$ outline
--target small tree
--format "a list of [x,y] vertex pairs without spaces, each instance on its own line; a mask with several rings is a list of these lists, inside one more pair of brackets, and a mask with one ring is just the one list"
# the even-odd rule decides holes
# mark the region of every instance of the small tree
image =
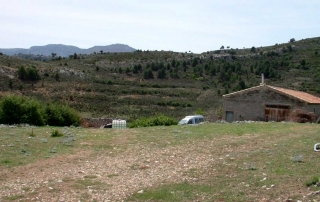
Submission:
[[40,78],[36,69],[34,68],[27,68],[27,76],[28,78],[26,79],[33,81],[35,81],[39,79]]
[[242,80],[238,82],[240,83],[238,84],[240,89],[241,90],[245,89],[245,82]]
[[177,64],[174,58],[171,62],[171,66],[174,67],[176,67],[176,63]]
[[192,67],[196,67],[198,64],[198,58],[193,58],[192,63]]
[[78,59],[78,55],[75,53],[74,52],[73,59]]
[[123,72],[123,71],[121,67],[120,66],[118,71],[121,75]]
[[21,79],[25,79],[27,77],[27,73],[25,68],[23,67],[25,66],[20,66],[18,70],[18,77]]
[[10,79],[8,85],[11,90],[13,87],[13,83],[12,79]]
[[60,76],[58,70],[57,72],[56,70],[55,75],[54,77],[56,81],[60,81]]
[[25,68],[24,66],[20,66],[18,70],[18,77],[22,80],[26,80],[35,81],[39,79],[40,78],[36,69],[34,68]]
[[144,71],[144,79],[153,79],[154,77],[151,69],[150,68]]
[[185,67],[187,66],[187,62],[185,61],[183,61],[182,66]]
[[291,43],[295,42],[295,38],[291,38],[290,40],[290,44]]
[[126,67],[125,72],[127,74],[129,74],[131,71],[132,70],[128,67]]
[[162,79],[164,79],[166,76],[166,71],[163,69],[159,69],[161,70],[158,70],[157,74],[157,78]]

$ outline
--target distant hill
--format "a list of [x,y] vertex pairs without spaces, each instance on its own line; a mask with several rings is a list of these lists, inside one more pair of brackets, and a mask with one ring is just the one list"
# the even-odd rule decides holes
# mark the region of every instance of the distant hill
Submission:
[[[255,47],[240,49],[229,48],[209,51],[199,54],[188,52],[158,51],[141,51],[112,53],[104,47],[94,47],[87,50],[98,53],[78,55],[85,50],[69,47],[71,51],[61,58],[57,57],[26,55],[31,58],[16,56],[0,55],[0,94],[5,95],[6,93],[26,96],[46,102],[54,102],[66,104],[78,110],[85,117],[121,118],[129,122],[141,117],[149,117],[161,114],[172,116],[178,120],[190,114],[203,114],[208,121],[214,121],[223,117],[222,95],[234,92],[259,85],[261,81],[261,74],[264,74],[264,81],[267,85],[303,91],[320,97],[320,37],[301,40],[261,47]],[[59,49],[48,49],[48,54],[59,53]],[[63,47],[63,51],[68,49],[63,46],[53,45],[53,47]],[[33,47],[29,49],[35,52],[39,47]],[[68,57],[76,52],[78,57]],[[20,76],[23,72],[23,67],[26,73]],[[38,76],[34,77],[36,71]]]
[[100,51],[107,52],[134,52],[136,49],[124,44],[115,44],[104,46],[96,46],[86,49],[82,49],[75,46],[71,46],[60,44],[48,44],[50,45],[40,46],[33,46],[28,49],[16,48],[4,49],[0,49],[1,54],[2,53],[10,56],[18,54],[29,54],[38,55],[49,56],[53,53],[56,53],[58,57],[59,56],[66,57],[75,53],[80,54],[91,54],[95,52],[102,52]]

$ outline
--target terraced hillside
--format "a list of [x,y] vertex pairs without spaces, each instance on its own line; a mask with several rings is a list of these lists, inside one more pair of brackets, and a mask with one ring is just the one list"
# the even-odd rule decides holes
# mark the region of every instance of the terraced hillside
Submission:
[[43,101],[54,101],[68,104],[81,112],[84,117],[106,117],[113,118],[120,117],[128,120],[143,116],[149,116],[161,113],[179,118],[187,114],[203,112],[209,118],[213,120],[221,116],[222,102],[221,95],[257,85],[261,82],[261,74],[264,73],[267,83],[271,85],[305,91],[315,95],[320,95],[320,57],[318,53],[320,49],[320,38],[312,38],[266,47],[253,47],[246,49],[234,49],[230,48],[211,51],[200,54],[196,54],[189,52],[182,53],[162,51],[144,51],[138,50],[133,53],[107,53],[101,52],[97,54],[83,55],[75,53],[66,58],[54,57],[48,61],[39,61],[23,59],[17,56],[0,55],[0,83],[2,94],[9,93],[31,96]]

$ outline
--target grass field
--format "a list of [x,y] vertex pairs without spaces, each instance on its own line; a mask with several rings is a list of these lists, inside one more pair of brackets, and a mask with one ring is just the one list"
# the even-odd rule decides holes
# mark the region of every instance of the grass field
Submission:
[[[272,123],[257,123],[235,123],[229,124],[211,123],[195,126],[152,127],[120,130],[110,129],[89,129],[65,127],[61,128],[51,127],[0,127],[0,201],[108,201],[259,201],[283,201],[288,199],[304,201],[320,200],[319,187],[312,185],[319,181],[320,173],[320,154],[313,150],[313,145],[320,142],[320,124]],[[50,137],[55,129],[65,135],[61,137]]]

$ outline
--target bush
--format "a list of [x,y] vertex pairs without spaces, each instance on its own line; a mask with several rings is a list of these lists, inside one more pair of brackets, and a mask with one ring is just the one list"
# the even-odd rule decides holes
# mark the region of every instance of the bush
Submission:
[[0,103],[0,123],[11,124],[17,124],[24,123],[41,126],[47,124],[57,126],[67,126],[72,125],[76,126],[80,125],[80,117],[76,111],[71,108],[67,106],[55,104],[50,104],[46,106],[43,104],[33,99],[25,97],[13,96],[4,96]]
[[13,96],[4,96],[1,101],[0,104],[0,122],[2,123],[9,124],[13,124],[26,123],[34,125],[45,125],[45,116],[44,109],[38,101],[31,99],[23,97]]
[[63,135],[63,133],[62,133],[57,130],[53,130],[51,134],[51,137],[62,137]]
[[144,71],[144,79],[153,79],[154,77],[151,69],[150,68]]
[[305,182],[305,185],[308,187],[314,185],[316,185],[319,181],[319,177],[315,176],[313,177],[312,178],[312,179]]
[[179,123],[174,118],[163,115],[159,115],[161,116],[157,116],[148,118],[144,118],[138,119],[134,121],[129,124],[129,128],[143,127],[158,126],[165,126],[176,125]]
[[80,124],[80,117],[76,111],[69,107],[64,105],[53,104],[49,104],[46,109],[47,120],[47,124],[49,125],[58,126],[71,126],[69,125],[79,126]]
[[44,108],[38,101],[31,99],[30,99],[26,101],[28,102],[23,103],[22,106],[23,110],[23,114],[21,118],[21,122],[24,123],[28,123],[32,125],[37,125],[42,126],[40,125],[45,125],[46,121],[46,117]]
[[23,66],[19,67],[18,72],[18,77],[23,80],[36,81],[40,79],[40,78],[36,69],[34,68],[29,68],[31,67],[24,68],[26,67]]
[[114,82],[110,80],[108,80],[107,83],[109,85],[114,85]]

